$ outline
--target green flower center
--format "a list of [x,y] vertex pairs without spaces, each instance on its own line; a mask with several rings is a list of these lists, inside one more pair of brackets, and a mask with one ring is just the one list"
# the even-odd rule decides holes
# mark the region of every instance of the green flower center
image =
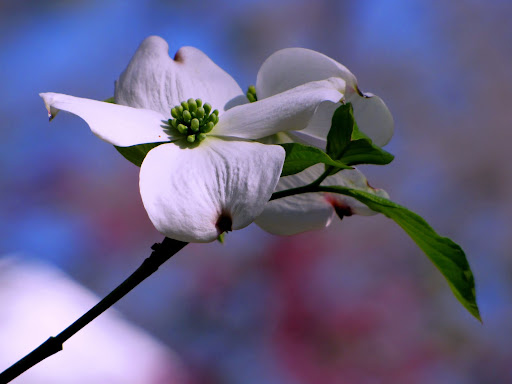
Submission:
[[248,87],[248,91],[247,91],[246,95],[248,99],[251,103],[257,101],[256,89],[254,85],[252,85]]
[[205,139],[207,134],[212,130],[219,120],[219,111],[215,109],[212,112],[212,106],[208,103],[203,104],[201,99],[195,99],[197,100],[191,99],[185,101],[171,109],[171,114],[173,118],[168,120],[169,126],[175,129],[186,138],[189,143],[201,142]]

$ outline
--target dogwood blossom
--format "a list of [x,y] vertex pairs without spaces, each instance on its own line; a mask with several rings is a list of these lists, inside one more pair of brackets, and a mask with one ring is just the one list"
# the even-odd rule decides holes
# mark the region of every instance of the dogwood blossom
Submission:
[[[345,66],[322,54],[311,50],[299,48],[290,48],[281,50],[271,55],[263,64],[258,73],[254,99],[263,100],[298,86],[330,78],[336,78],[344,82],[343,97],[338,103],[327,100],[320,103],[313,117],[305,129],[284,132],[265,138],[263,142],[272,143],[299,142],[305,144],[312,145],[325,150],[328,133],[331,127],[331,120],[334,112],[342,103],[352,103],[355,119],[360,130],[372,139],[375,144],[382,146],[388,143],[392,136],[394,128],[393,118],[381,98],[370,93],[363,94],[358,87],[356,78]],[[375,214],[368,207],[352,198],[337,194],[323,193],[308,193],[270,201],[255,222],[262,228],[272,233],[283,235],[289,235],[329,226],[336,212],[340,218],[354,214],[368,215]],[[325,179],[321,184],[327,186],[338,185],[362,190],[384,197],[389,197],[385,191],[371,187],[363,174],[357,169],[341,171]],[[324,165],[316,165],[298,174],[281,178],[276,189],[278,191],[304,186],[316,180],[324,170]]]
[[42,93],[51,121],[60,109],[74,114],[85,120],[94,134],[108,143],[123,147],[149,143],[163,143],[150,150],[142,163],[140,173],[140,192],[145,209],[156,228],[167,237],[188,242],[207,242],[215,240],[221,233],[249,225],[263,210],[278,182],[284,159],[284,150],[279,146],[262,144],[253,141],[279,132],[306,128],[319,104],[326,100],[335,103],[342,99],[345,81],[335,77],[306,83],[250,104],[237,83],[202,52],[192,47],[181,48],[172,60],[168,54],[168,44],[162,39],[152,35],[141,44],[128,66],[116,83],[115,104],[54,93]]

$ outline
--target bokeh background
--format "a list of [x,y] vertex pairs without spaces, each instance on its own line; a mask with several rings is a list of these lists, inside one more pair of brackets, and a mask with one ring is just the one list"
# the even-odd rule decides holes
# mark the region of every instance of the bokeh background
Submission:
[[[482,326],[458,304],[442,277],[410,239],[392,222],[383,217],[349,217],[325,230],[282,239],[265,233],[254,225],[228,235],[225,244],[189,245],[116,306],[126,319],[145,329],[176,352],[193,384],[240,383],[512,383],[512,256],[511,252],[512,174],[510,165],[512,80],[512,3],[508,1],[374,0],[225,1],[105,0],[18,1],[0,0],[0,254],[23,253],[26,258],[51,263],[102,297],[137,267],[149,253],[149,247],[162,239],[146,216],[138,193],[138,168],[124,160],[113,147],[98,140],[79,118],[61,113],[50,125],[39,92],[53,91],[100,100],[113,96],[113,86],[143,38],[156,33],[169,41],[171,57],[180,46],[191,45],[204,51],[239,82],[243,89],[254,82],[259,65],[275,50],[292,46],[307,47],[324,53],[349,67],[358,78],[361,89],[380,95],[387,103],[396,120],[396,134],[386,149],[397,156],[392,165],[363,168],[372,184],[387,190],[393,199],[424,216],[437,231],[463,245],[476,277],[478,299],[484,322]],[[6,349],[17,340],[0,340],[0,348]]]

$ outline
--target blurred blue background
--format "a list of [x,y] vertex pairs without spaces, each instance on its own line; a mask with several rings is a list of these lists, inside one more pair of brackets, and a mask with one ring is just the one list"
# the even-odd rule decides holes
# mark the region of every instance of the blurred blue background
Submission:
[[292,1],[106,1],[1,1],[0,6],[0,141],[0,254],[19,252],[51,262],[103,297],[147,257],[150,245],[162,239],[146,216],[138,193],[138,168],[124,160],[112,147],[97,139],[81,119],[61,113],[50,125],[39,92],[57,92],[100,100],[113,96],[113,85],[144,37],[155,34],[169,41],[171,58],[180,46],[191,45],[201,49],[236,79],[244,90],[255,81],[257,70],[266,57],[280,48],[299,46],[317,50],[343,63],[357,76],[361,89],[381,95],[396,118],[396,134],[386,149],[397,156],[390,166],[363,168],[372,185],[386,189],[392,199],[420,213],[437,231],[463,245],[476,276],[478,300],[485,325],[480,325],[458,304],[440,274],[405,234],[385,217],[349,217],[325,230],[284,239],[267,234],[254,225],[226,236],[226,244],[190,245],[117,305],[124,316],[154,334],[180,355],[193,383],[484,383],[512,382],[512,265],[511,244],[512,176],[510,163],[512,79],[512,3],[505,1],[342,1],[338,0]]

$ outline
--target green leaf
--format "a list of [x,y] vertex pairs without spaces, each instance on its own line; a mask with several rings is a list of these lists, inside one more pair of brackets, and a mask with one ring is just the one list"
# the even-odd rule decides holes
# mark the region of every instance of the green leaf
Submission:
[[114,97],[111,97],[105,100],[103,100],[104,102],[111,103],[115,104],[115,100]]
[[142,144],[126,147],[122,147],[114,146],[118,152],[122,155],[128,160],[137,166],[140,167],[144,159],[149,151],[157,146],[161,145],[166,143],[164,142],[160,142],[158,143],[152,143]]
[[332,159],[340,161],[348,165],[369,164],[385,165],[391,162],[394,158],[394,156],[381,148],[373,144],[372,140],[362,132],[359,129],[353,115],[353,109],[351,103],[348,103],[339,107],[333,115],[331,127],[327,137],[327,143],[326,152]]
[[470,313],[480,321],[481,319],[476,301],[476,296],[474,278],[464,252],[461,247],[449,239],[438,235],[422,217],[387,199],[363,191],[342,187],[319,187],[320,191],[338,193],[355,198],[373,210],[381,213],[393,220],[411,237],[446,278],[451,289],[457,299]]
[[351,169],[353,168],[339,161],[335,161],[324,152],[318,148],[296,143],[288,143],[284,144],[279,144],[286,150],[286,155],[281,176],[286,176],[296,174],[313,165],[320,163],[322,163],[332,167],[337,170],[342,169]]
[[392,154],[373,144],[370,139],[358,139],[350,142],[339,160],[348,165],[367,164],[372,164],[383,165],[388,164],[395,158]]
[[350,103],[339,106],[334,113],[331,122],[331,127],[327,136],[326,152],[331,158],[336,160],[340,159],[349,143],[350,143],[355,123],[353,112],[352,105]]

